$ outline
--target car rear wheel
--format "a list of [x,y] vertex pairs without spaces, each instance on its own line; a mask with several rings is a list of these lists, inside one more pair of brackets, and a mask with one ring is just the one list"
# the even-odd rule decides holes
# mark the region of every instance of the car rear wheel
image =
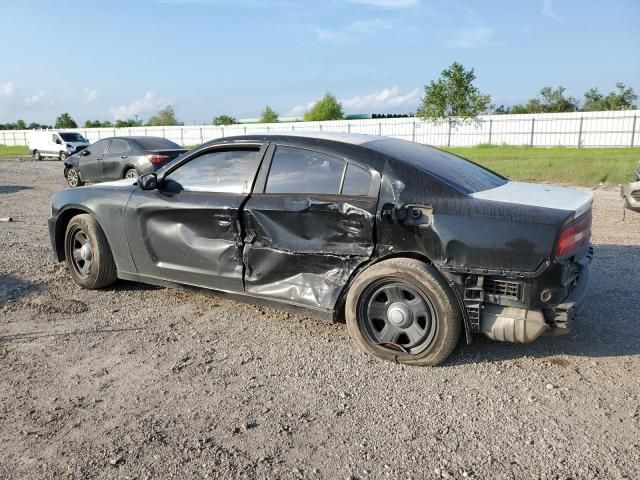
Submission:
[[133,168],[131,168],[126,171],[123,178],[133,179],[137,179],[140,175],[140,174],[137,169]]
[[42,161],[42,157],[43,158],[40,152],[36,150],[33,154],[35,160],[38,161]]
[[84,183],[81,179],[79,172],[75,167],[71,167],[66,169],[65,176],[67,180],[69,186],[73,188],[78,187],[84,185]]
[[72,218],[67,227],[65,234],[65,253],[67,266],[75,282],[82,287],[88,289],[99,289],[113,284],[117,278],[116,266],[105,235],[100,227],[92,216],[87,214],[81,214]]
[[59,155],[59,159],[60,161],[64,161],[68,158],[68,154],[66,153],[67,152],[61,151]]
[[437,271],[431,266],[414,259],[398,258],[384,261],[372,266],[360,274],[353,283],[347,295],[345,310],[348,332],[358,347],[362,350],[384,360],[413,365],[435,366],[444,361],[454,349],[459,340],[462,324],[461,313],[453,293]]

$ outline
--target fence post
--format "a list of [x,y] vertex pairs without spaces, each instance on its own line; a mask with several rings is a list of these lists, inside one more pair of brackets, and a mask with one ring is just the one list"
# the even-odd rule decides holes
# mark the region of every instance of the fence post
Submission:
[[322,132],[323,130],[323,125],[321,124],[319,124],[319,131]]
[[382,136],[382,123],[380,123],[382,122],[378,123],[378,135],[381,136]]
[[295,126],[293,123],[291,126],[291,131],[294,132],[295,130]]
[[13,144],[14,146],[17,145],[16,142],[16,138],[15,131],[13,131],[12,134],[13,140]]
[[201,126],[199,129],[200,138],[200,142],[201,144],[204,143],[203,136],[203,131]]
[[247,132],[247,128],[248,127],[244,126],[244,133],[246,136]]
[[223,138],[225,137],[224,128],[225,127],[221,127],[221,137]]
[[491,145],[492,143],[492,119],[489,119],[489,133],[488,144]]
[[5,132],[2,132],[3,140],[3,145],[6,145],[6,141]]
[[534,141],[535,123],[535,118],[532,118],[531,129],[530,142],[530,146],[532,146],[534,145]]
[[634,147],[635,135],[636,125],[637,115],[634,115],[633,118],[632,126],[631,145],[629,146]]
[[26,132],[23,132],[23,137],[24,145],[27,146],[28,144],[26,136]]
[[416,142],[416,124],[415,119],[412,123],[412,142]]
[[578,143],[577,147],[580,148],[582,147],[582,141],[583,123],[583,117],[580,117],[579,128],[578,139]]
[[452,121],[450,120],[448,120],[448,131],[447,142],[447,146],[450,147],[451,145],[451,141],[452,125]]
[[350,133],[351,133],[351,123],[348,123],[347,126],[347,132]]
[[165,131],[164,126],[161,131],[162,131],[162,137],[165,138],[166,138],[165,135]]

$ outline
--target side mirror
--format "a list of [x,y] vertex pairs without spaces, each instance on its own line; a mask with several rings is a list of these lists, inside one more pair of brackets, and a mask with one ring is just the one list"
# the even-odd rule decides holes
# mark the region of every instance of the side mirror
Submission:
[[62,142],[59,138],[55,140],[55,143],[61,145],[62,143]]
[[85,149],[80,152],[80,153],[82,156],[86,156],[90,155],[90,151],[86,149]]
[[154,190],[158,188],[158,181],[156,173],[150,173],[140,176],[138,179],[138,185],[141,189],[146,191],[150,190]]

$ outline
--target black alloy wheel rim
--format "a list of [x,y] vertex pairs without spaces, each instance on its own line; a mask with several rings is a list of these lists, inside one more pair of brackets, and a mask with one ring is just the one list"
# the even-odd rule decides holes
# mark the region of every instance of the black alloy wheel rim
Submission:
[[428,348],[436,334],[438,323],[437,315],[430,299],[416,287],[400,280],[383,280],[374,283],[367,288],[363,294],[359,303],[358,319],[363,332],[370,341],[380,347],[413,355],[419,354]]
[[68,240],[68,250],[71,255],[71,265],[77,275],[84,279],[90,275],[93,258],[93,253],[91,245],[87,236],[80,227],[77,227],[69,233]]
[[67,173],[67,179],[70,186],[75,187],[77,186],[79,181],[78,174],[75,170],[76,169],[69,169]]

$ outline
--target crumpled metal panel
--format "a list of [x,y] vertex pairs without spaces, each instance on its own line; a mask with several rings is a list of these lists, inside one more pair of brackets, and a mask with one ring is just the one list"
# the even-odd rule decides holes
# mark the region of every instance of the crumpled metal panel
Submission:
[[245,268],[245,291],[315,307],[333,308],[343,288],[356,268],[371,257],[374,249],[374,231],[376,199],[359,197],[345,201],[345,197],[321,195],[297,195],[257,194],[250,198],[243,210],[243,223],[245,231],[244,260]]

